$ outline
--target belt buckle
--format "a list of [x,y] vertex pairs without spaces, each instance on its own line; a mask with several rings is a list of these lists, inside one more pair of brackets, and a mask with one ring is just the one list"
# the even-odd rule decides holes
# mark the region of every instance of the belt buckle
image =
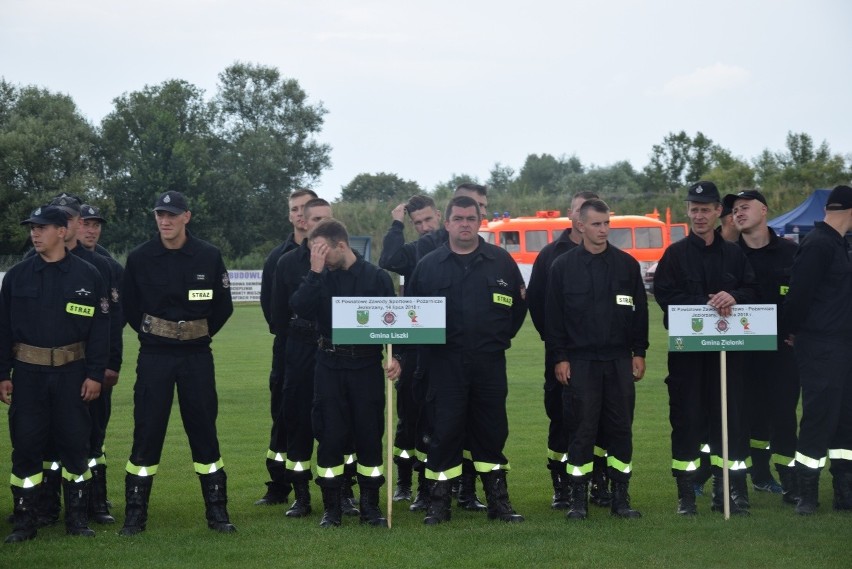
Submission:
[[177,322],[177,330],[176,334],[178,340],[182,340],[182,332],[183,326],[186,322],[185,320],[181,320]]
[[151,331],[152,320],[150,315],[145,315],[141,324],[140,328],[143,333],[150,333]]

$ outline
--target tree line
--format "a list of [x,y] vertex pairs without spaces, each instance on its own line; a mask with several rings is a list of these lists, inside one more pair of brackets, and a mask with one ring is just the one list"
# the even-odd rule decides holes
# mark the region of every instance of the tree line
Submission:
[[[194,232],[219,246],[228,260],[249,259],[245,268],[254,268],[287,231],[288,197],[293,188],[313,186],[330,163],[330,146],[317,142],[327,111],[321,103],[311,103],[296,79],[286,78],[274,67],[236,62],[219,74],[216,92],[208,99],[200,88],[182,80],[171,80],[114,98],[112,111],[96,126],[83,118],[71,97],[34,86],[17,86],[0,77],[0,255],[17,255],[27,248],[27,231],[18,224],[35,207],[64,191],[102,208],[110,223],[102,243],[120,255],[151,236],[156,231],[150,211],[157,194],[172,189],[191,196]],[[393,173],[361,173],[343,187],[334,213],[357,235],[371,235],[379,241],[388,224],[390,208],[414,194],[427,192],[443,204],[460,182],[486,183],[494,211],[511,211],[513,215],[528,215],[539,209],[565,209],[569,196],[584,189],[600,193],[620,213],[642,213],[680,204],[684,187],[699,179],[713,179],[725,193],[760,186],[777,213],[795,205],[815,188],[847,183],[852,179],[852,156],[833,153],[826,141],[818,144],[806,133],[789,132],[783,151],[766,150],[751,159],[740,158],[701,132],[691,135],[684,132],[670,133],[650,150],[648,163],[638,170],[625,160],[602,166],[584,164],[576,155],[529,154],[518,170],[497,162],[484,180],[469,174],[453,174],[431,189]],[[682,218],[682,208],[673,207],[676,218]]]

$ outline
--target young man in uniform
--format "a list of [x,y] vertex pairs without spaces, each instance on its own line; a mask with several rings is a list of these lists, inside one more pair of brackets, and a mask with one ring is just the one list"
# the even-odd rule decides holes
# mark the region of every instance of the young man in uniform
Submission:
[[14,266],[5,276],[0,293],[0,400],[11,407],[9,414],[12,451],[11,485],[14,502],[14,528],[5,543],[25,541],[36,537],[38,493],[43,479],[43,462],[51,437],[62,468],[61,474],[66,506],[65,519],[67,534],[91,537],[95,535],[88,525],[88,497],[91,474],[87,462],[91,420],[87,404],[99,397],[109,352],[109,303],[103,278],[96,268],[66,250],[67,216],[60,208],[43,205],[21,224],[29,226],[35,254]]
[[[654,282],[655,297],[663,312],[664,327],[668,328],[667,310],[669,305],[707,305],[718,313],[721,321],[730,316],[733,305],[753,302],[755,298],[755,274],[738,245],[723,240],[714,230],[722,208],[718,188],[710,181],[701,181],[690,186],[686,197],[687,215],[690,221],[690,233],[686,238],[668,247],[658,265]],[[672,474],[676,478],[678,494],[678,514],[688,516],[697,514],[695,499],[695,473],[699,465],[700,447],[709,428],[709,443],[713,475],[713,511],[724,511],[723,497],[721,411],[719,392],[720,370],[718,352],[674,352],[668,353],[668,385],[672,447]],[[731,478],[745,479],[748,454],[748,441],[739,425],[742,408],[742,374],[743,356],[738,352],[729,352],[727,358],[728,414]],[[748,514],[747,510],[740,508],[731,500],[731,514]]]
[[[315,321],[320,335],[314,380],[313,425],[317,442],[317,483],[322,489],[324,512],[320,525],[325,528],[341,525],[340,489],[343,483],[348,441],[353,440],[358,460],[357,471],[360,490],[360,522],[387,528],[387,522],[379,508],[379,490],[385,481],[382,457],[382,443],[385,400],[381,345],[348,345],[332,343],[332,297],[395,297],[391,280],[386,272],[367,262],[350,247],[348,234],[344,225],[332,218],[319,223],[309,234],[311,255],[309,271],[289,302],[293,311],[301,318]],[[395,358],[388,363],[388,377],[392,380],[399,376],[399,364]]]
[[226,478],[216,430],[218,407],[211,342],[233,312],[229,278],[220,251],[212,245],[195,237],[186,229],[192,215],[183,194],[175,191],[166,191],[157,199],[154,211],[159,234],[131,251],[127,258],[122,289],[124,313],[128,323],[138,334],[140,345],[134,394],[134,424],[133,445],[126,469],[126,517],[120,535],[131,536],[146,530],[148,504],[153,480],[158,468],[176,387],[180,408],[196,472],[199,476],[206,509],[208,528],[225,533],[237,531],[228,519]]
[[594,449],[599,432],[608,442],[608,477],[612,482],[611,514],[623,518],[639,518],[641,513],[631,508],[628,491],[632,470],[632,427],[635,403],[635,382],[641,380],[645,371],[645,356],[648,345],[648,311],[646,294],[638,262],[628,254],[608,244],[610,212],[606,203],[592,198],[580,207],[575,230],[582,235],[582,244],[558,258],[551,267],[546,306],[546,350],[551,354],[556,380],[564,386],[569,447],[566,471],[571,487],[570,509],[567,514],[568,519],[586,519],[588,507],[587,487],[595,456]]
[[505,353],[526,317],[525,287],[518,267],[506,251],[483,241],[477,234],[481,216],[477,202],[468,196],[456,196],[448,205],[444,222],[449,241],[420,260],[412,275],[408,293],[412,296],[446,296],[447,331],[445,344],[429,346],[429,393],[427,397],[434,416],[425,475],[432,483],[430,503],[424,522],[430,525],[450,521],[450,480],[463,474],[462,460],[465,447],[469,447],[472,462],[482,479],[487,499],[488,518],[513,522],[523,521],[509,503],[506,479],[509,464],[502,451],[508,436],[508,421],[506,411],[507,383]]
[[842,185],[834,188],[827,199],[824,222],[817,222],[801,244],[793,264],[789,292],[786,299],[785,314],[792,334],[802,390],[802,411],[795,461],[799,498],[795,512],[801,515],[813,515],[817,510],[819,477],[827,455],[831,462],[834,496],[833,507],[837,510],[852,510],[852,348],[852,251],[845,235],[852,230],[852,187]]
[[264,264],[261,281],[260,304],[271,333],[274,335],[272,353],[272,364],[269,378],[270,396],[270,409],[272,420],[269,445],[266,458],[266,466],[270,476],[270,481],[266,482],[267,490],[264,496],[255,502],[255,505],[275,505],[287,502],[291,489],[286,474],[287,431],[280,423],[283,392],[284,362],[287,339],[287,320],[275,322],[272,312],[272,295],[275,271],[279,260],[284,254],[295,249],[304,241],[307,234],[304,215],[304,207],[307,202],[318,197],[314,191],[307,189],[300,189],[292,192],[288,200],[289,208],[289,220],[293,227],[293,232],[280,244],[270,252]]

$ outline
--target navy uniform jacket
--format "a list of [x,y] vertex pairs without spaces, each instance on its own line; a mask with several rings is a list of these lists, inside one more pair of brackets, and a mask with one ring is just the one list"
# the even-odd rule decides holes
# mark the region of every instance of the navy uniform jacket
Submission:
[[754,272],[745,255],[737,244],[725,241],[716,235],[711,245],[707,246],[702,238],[691,232],[687,237],[671,245],[667,248],[658,264],[654,279],[654,295],[663,312],[664,326],[668,328],[667,311],[668,305],[706,305],[709,299],[709,294],[725,291],[732,295],[738,304],[753,303],[756,299],[756,286]]
[[290,300],[292,296],[299,287],[310,270],[310,260],[311,252],[307,245],[309,240],[305,239],[298,247],[287,252],[278,259],[272,289],[272,317],[274,322],[283,324],[285,328],[294,314],[290,306]]
[[110,315],[106,288],[102,276],[93,265],[66,251],[66,256],[60,261],[47,263],[37,254],[27,258],[10,269],[3,280],[0,296],[0,379],[9,378],[12,366],[44,371],[45,367],[12,360],[12,347],[15,342],[45,348],[60,347],[79,342],[86,342],[85,359],[69,364],[61,369],[70,369],[74,366],[84,369],[86,377],[102,382],[109,354]]
[[548,287],[549,272],[554,261],[564,253],[578,246],[570,238],[571,229],[565,229],[559,238],[548,244],[539,252],[533,265],[527,289],[529,311],[534,325],[543,341],[545,337],[545,305]]
[[286,333],[286,329],[287,321],[282,322],[279,326],[274,322],[272,312],[272,300],[274,277],[278,261],[284,254],[294,249],[299,246],[295,242],[293,232],[285,240],[285,241],[272,250],[265,261],[262,273],[260,297],[260,304],[271,333],[276,335]]
[[845,238],[824,222],[816,222],[813,229],[804,239],[793,262],[790,286],[785,305],[785,316],[790,332],[815,334],[821,338],[846,342],[852,339],[852,259],[849,245]]
[[547,352],[552,353],[554,363],[573,359],[607,361],[635,356],[644,357],[648,346],[648,315],[647,298],[638,262],[628,254],[609,244],[602,253],[592,254],[583,247],[576,247],[556,259],[552,265],[547,289],[545,339]]
[[456,351],[496,352],[508,349],[512,340],[522,325],[527,312],[526,293],[522,277],[516,263],[506,251],[485,241],[480,237],[477,249],[468,255],[460,256],[452,252],[446,243],[421,259],[415,269],[408,287],[408,296],[428,297],[441,296],[446,297],[446,347]]
[[96,252],[107,261],[111,275],[112,283],[108,291],[111,304],[111,322],[110,359],[108,368],[117,372],[120,371],[123,358],[123,329],[126,322],[121,304],[120,296],[120,289],[122,282],[124,269],[121,264],[107,253],[100,253],[96,246]]
[[383,249],[379,262],[380,267],[397,273],[408,279],[413,272],[416,265],[423,257],[448,241],[448,234],[443,227],[422,236],[415,241],[407,243],[402,243],[403,236],[402,231],[404,225],[400,222],[394,221],[383,242]]
[[779,238],[771,228],[767,228],[770,238],[769,244],[758,249],[751,249],[740,235],[738,242],[753,268],[756,276],[757,286],[755,302],[765,304],[775,304],[778,308],[777,316],[778,326],[778,340],[779,346],[783,343],[789,332],[785,327],[783,315],[784,305],[784,300],[789,288],[792,263],[798,249],[797,244],[787,239]]
[[[193,236],[187,231],[187,240],[182,248],[175,250],[165,249],[158,234],[128,254],[123,278],[122,295],[123,309],[127,322],[138,334],[142,351],[150,353],[155,351],[172,352],[178,346],[203,350],[209,350],[211,339],[223,326],[233,312],[229,278],[220,251],[215,246]],[[152,335],[141,330],[143,313],[174,322],[207,319],[209,336],[188,340],[181,340]]]

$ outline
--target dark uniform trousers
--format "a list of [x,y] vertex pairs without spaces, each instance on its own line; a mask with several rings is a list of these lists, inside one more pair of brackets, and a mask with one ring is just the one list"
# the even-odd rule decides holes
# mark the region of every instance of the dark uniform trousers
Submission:
[[[673,462],[672,468],[673,474],[693,470],[698,466],[700,447],[709,434],[709,442],[712,466],[722,467],[721,402],[720,377],[720,355],[716,352],[693,352],[689,353],[669,352],[668,357],[669,374],[666,379],[669,395],[672,452]],[[727,352],[727,402],[729,433],[729,467],[733,470],[745,470],[749,452],[747,435],[740,428],[744,403],[742,371],[744,357],[741,352]]]
[[317,484],[322,487],[331,487],[342,484],[345,464],[352,445],[357,456],[358,484],[365,488],[378,488],[385,483],[382,452],[382,438],[384,434],[385,381],[380,349],[377,345],[375,354],[362,357],[343,356],[321,350],[317,351],[314,381],[314,396],[312,412],[313,431],[318,443],[317,450]]
[[508,467],[508,461],[503,452],[508,435],[508,422],[506,410],[506,399],[508,393],[505,352],[461,352],[437,348],[433,350],[429,366],[429,383],[427,403],[434,418],[428,455],[427,478],[432,479],[450,479],[461,475],[463,453],[466,445],[477,472],[487,472],[499,467]]
[[[104,448],[106,432],[111,413],[111,407],[112,387],[102,386],[100,396],[88,404],[91,421],[91,427],[89,449],[89,456],[96,464],[104,464]],[[90,466],[95,465],[90,462]]]
[[548,446],[548,459],[564,463],[568,448],[568,432],[567,428],[569,408],[563,402],[565,396],[562,385],[556,379],[554,370],[555,364],[552,354],[546,353],[545,358],[544,381],[544,408],[549,421],[547,442]]
[[311,471],[311,461],[314,444],[311,411],[314,394],[314,375],[316,367],[317,337],[315,330],[296,329],[291,326],[289,331],[286,350],[284,379],[283,380],[281,414],[277,422],[282,430],[286,430],[286,466],[288,479],[293,482],[308,481],[312,478]]
[[196,472],[203,474],[209,474],[208,467],[221,459],[215,424],[218,412],[213,357],[208,348],[204,347],[199,350],[187,351],[180,347],[180,353],[140,352],[137,364],[137,380],[134,387],[134,441],[129,463],[137,467],[155,466],[159,464],[176,387],[182,421],[187,434]]
[[400,376],[395,385],[397,397],[397,423],[394,440],[394,456],[403,459],[415,459],[421,462],[425,462],[427,449],[423,439],[423,429],[425,425],[425,419],[423,415],[423,404],[425,400],[425,387],[427,382],[425,378],[414,376],[418,366],[417,349],[407,348],[404,352]]
[[631,358],[620,358],[615,360],[597,361],[578,359],[570,359],[571,378],[568,385],[564,390],[569,445],[567,473],[574,476],[585,476],[592,471],[595,444],[599,439],[599,433],[604,435],[608,443],[608,461],[614,468],[608,468],[610,477],[617,482],[628,482],[630,477],[629,467],[632,461],[632,426],[635,404],[635,390]]
[[22,480],[41,473],[49,441],[54,441],[56,455],[68,473],[79,475],[86,473],[88,469],[87,461],[91,421],[87,403],[81,400],[80,394],[86,371],[80,361],[61,368],[17,364],[14,373],[14,394],[9,412],[9,425],[14,445],[12,452],[12,475]]
[[272,352],[272,361],[269,379],[270,399],[270,409],[272,421],[269,448],[267,452],[267,459],[280,462],[287,449],[287,430],[281,423],[284,379],[286,363],[286,346],[289,336],[285,334],[276,334],[273,341]]

